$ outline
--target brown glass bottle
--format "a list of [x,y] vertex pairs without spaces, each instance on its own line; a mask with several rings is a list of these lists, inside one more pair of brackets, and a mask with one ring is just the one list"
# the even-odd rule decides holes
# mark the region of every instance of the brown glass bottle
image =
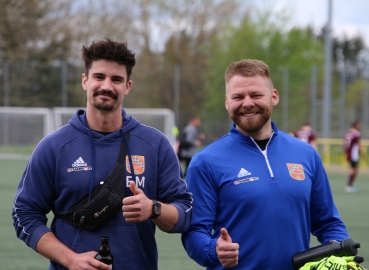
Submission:
[[112,257],[109,245],[109,237],[105,236],[103,236],[101,240],[101,245],[97,254],[95,257],[98,260],[106,264],[111,266],[111,270],[112,269],[113,259],[113,255]]

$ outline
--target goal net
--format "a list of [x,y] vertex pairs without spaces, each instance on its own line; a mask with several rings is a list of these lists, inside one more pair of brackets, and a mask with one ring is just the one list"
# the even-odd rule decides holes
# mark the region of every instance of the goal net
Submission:
[[43,137],[53,131],[52,122],[52,109],[42,108],[5,107],[0,107],[0,157],[5,159],[20,158],[27,158],[32,153],[33,149],[42,138]]
[[[55,107],[51,109],[42,108],[0,107],[0,159],[28,159],[35,147],[42,138],[66,124],[78,108]],[[128,116],[133,116],[143,124],[153,127],[164,133],[174,148],[176,138],[172,131],[175,124],[174,112],[172,110],[163,108],[125,108]]]

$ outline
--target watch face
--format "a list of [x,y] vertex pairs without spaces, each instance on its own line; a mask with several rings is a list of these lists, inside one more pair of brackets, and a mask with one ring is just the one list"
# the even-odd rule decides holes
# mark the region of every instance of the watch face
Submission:
[[152,214],[150,218],[153,219],[154,219],[161,215],[161,204],[158,202],[154,200],[153,199],[153,203]]
[[160,215],[161,213],[161,204],[157,202],[155,204],[155,214]]

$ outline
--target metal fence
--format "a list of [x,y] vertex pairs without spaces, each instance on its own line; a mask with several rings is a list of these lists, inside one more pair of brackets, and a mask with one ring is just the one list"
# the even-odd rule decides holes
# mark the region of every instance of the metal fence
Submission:
[[[124,102],[124,107],[137,108],[168,108],[175,112],[176,124],[180,131],[185,126],[190,116],[196,112],[202,119],[202,131],[207,133],[207,143],[229,131],[230,123],[229,117],[222,103],[217,111],[209,111],[203,105],[208,98],[202,86],[190,81],[191,77],[198,77],[202,76],[201,70],[194,67],[182,67],[174,66],[156,70],[137,65],[133,73],[133,89]],[[0,62],[0,106],[7,107],[43,107],[47,108],[60,107],[85,107],[86,101],[85,93],[81,86],[82,65],[78,65],[65,62],[56,61],[50,64],[42,64],[36,61],[25,61],[13,63]],[[323,108],[322,92],[324,75],[322,67],[314,66],[307,72],[302,70],[283,67],[274,70],[271,66],[273,82],[280,95],[280,104],[274,109],[273,117],[279,128],[286,132],[292,132],[301,126],[304,122],[309,121],[319,137],[323,135],[324,124],[322,120]],[[368,81],[359,78],[349,83],[342,79],[343,74],[337,74],[333,84],[331,105],[330,130],[329,138],[342,138],[345,132],[353,121],[359,119],[362,123],[362,139],[369,139],[369,86]],[[206,100],[201,100],[191,97],[196,94]],[[217,91],[224,92],[224,87],[222,83]]]

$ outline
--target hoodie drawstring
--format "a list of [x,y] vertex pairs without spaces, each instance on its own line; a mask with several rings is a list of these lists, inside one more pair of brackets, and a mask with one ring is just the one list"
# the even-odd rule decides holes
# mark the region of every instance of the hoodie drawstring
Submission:
[[92,160],[92,169],[90,181],[89,196],[89,200],[88,200],[89,202],[92,195],[94,187],[95,179],[95,164],[96,166],[95,151],[94,140],[92,134],[92,133],[89,129],[88,132],[90,139],[91,144]]

